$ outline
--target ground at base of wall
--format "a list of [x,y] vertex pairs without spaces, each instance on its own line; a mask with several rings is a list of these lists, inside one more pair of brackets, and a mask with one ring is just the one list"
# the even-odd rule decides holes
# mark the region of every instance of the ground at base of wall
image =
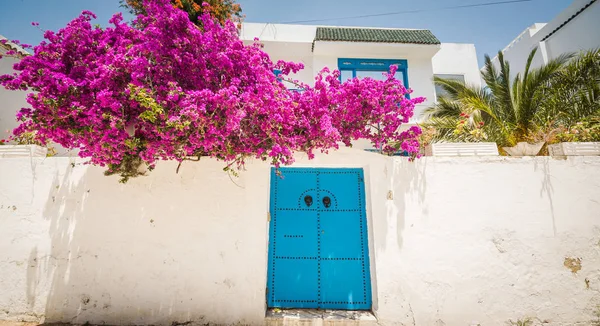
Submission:
[[28,322],[10,321],[4,321],[0,320],[0,326],[36,326],[40,324],[36,322]]
[[[326,315],[321,311],[314,310],[318,314],[309,315],[305,314],[306,310],[302,311],[296,311],[300,314],[295,314],[289,311],[278,317],[267,316],[264,325],[282,325],[321,326],[354,325],[380,325],[374,316],[369,312],[364,312],[363,319],[350,319],[338,314]],[[505,325],[558,326],[593,326],[598,324],[592,322],[556,323],[548,322],[550,323],[518,324],[516,321],[512,324],[508,322],[504,323],[491,325],[483,324],[471,324],[467,323],[461,325],[476,326],[501,326]],[[0,326],[72,326],[81,324],[51,323],[23,322],[21,321],[6,321],[0,320]],[[206,325],[221,326],[216,324],[205,324],[190,322],[186,323],[175,323],[171,326],[189,326]],[[432,326],[430,325],[422,325],[417,322],[416,326]],[[439,321],[434,325],[445,325]],[[87,326],[96,326],[92,324],[82,324]],[[111,326],[102,324],[102,326]],[[238,326],[241,324],[234,324]]]
[[277,309],[271,309],[266,313],[265,325],[270,326],[290,326],[309,325],[313,326],[338,325],[357,325],[366,326],[377,325],[377,321],[374,315],[368,311],[354,311],[332,310],[298,309],[287,309],[283,310]]

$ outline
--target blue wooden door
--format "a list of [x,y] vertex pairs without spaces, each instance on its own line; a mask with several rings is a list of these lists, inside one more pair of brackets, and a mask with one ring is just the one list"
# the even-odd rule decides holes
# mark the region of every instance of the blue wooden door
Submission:
[[268,307],[291,308],[305,308],[367,310],[371,308],[371,293],[364,191],[363,169],[301,168],[281,168],[277,171],[272,168],[271,175],[270,227],[268,280],[267,289]]

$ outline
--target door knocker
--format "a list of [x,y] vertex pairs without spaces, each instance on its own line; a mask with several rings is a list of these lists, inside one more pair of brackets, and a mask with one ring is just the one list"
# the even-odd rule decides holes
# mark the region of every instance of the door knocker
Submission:
[[326,196],[323,199],[323,203],[326,208],[329,208],[331,205],[331,201],[330,197]]
[[313,200],[312,196],[308,195],[304,197],[304,201],[308,208],[309,207],[312,205],[313,201]]

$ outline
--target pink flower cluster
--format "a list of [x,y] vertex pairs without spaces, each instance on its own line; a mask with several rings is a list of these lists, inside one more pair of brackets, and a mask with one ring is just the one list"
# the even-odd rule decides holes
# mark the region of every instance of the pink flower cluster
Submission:
[[[245,158],[254,157],[270,161],[275,165],[292,163],[294,151],[305,151],[312,157],[314,150],[326,151],[360,138],[370,139],[376,147],[391,152],[401,149],[416,155],[420,147],[416,139],[420,132],[417,126],[402,132],[398,128],[412,116],[414,106],[424,98],[406,99],[405,94],[409,93],[395,77],[393,68],[386,81],[355,79],[340,83],[338,71],[323,70],[316,78],[314,86],[298,83],[303,92],[289,91],[279,79],[303,68],[302,64],[281,61],[273,63],[258,42],[251,46],[243,45],[232,22],[222,26],[207,16],[202,17],[203,27],[199,28],[190,22],[186,13],[171,6],[168,0],[148,2],[145,15],[139,16],[132,26],[124,23],[120,14],[112,16],[110,28],[93,27],[90,22],[95,16],[90,12],[84,12],[58,32],[46,31],[44,42],[34,48],[34,54],[24,58],[14,66],[18,73],[0,77],[3,87],[14,90],[33,90],[27,97],[31,108],[24,108],[17,115],[22,124],[14,131],[15,135],[33,131],[41,142],[53,141],[67,148],[79,148],[79,156],[89,158],[92,164],[108,166],[109,172],[118,172],[127,158],[136,157],[153,167],[157,160],[183,160],[191,156],[209,156],[229,162],[243,163]],[[277,78],[273,70],[281,70]]]

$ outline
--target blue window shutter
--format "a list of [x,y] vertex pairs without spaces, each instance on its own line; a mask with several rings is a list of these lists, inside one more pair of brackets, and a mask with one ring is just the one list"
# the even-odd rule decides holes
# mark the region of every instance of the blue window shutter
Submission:
[[[345,58],[338,58],[338,69],[341,71],[348,71],[352,72],[352,77],[355,78],[357,71],[374,71],[389,72],[390,66],[395,65],[398,67],[398,71],[402,73],[403,77],[402,83],[407,89],[409,88],[408,75],[408,61],[404,59],[367,59]],[[406,94],[406,98],[410,98],[410,94]],[[341,79],[341,74],[340,77],[340,81],[345,81]]]

